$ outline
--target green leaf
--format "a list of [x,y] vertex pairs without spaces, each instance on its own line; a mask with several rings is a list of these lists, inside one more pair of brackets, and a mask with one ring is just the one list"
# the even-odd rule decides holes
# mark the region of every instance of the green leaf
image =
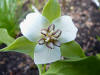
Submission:
[[100,54],[95,55],[100,59]]
[[90,57],[83,59],[85,60],[77,61],[69,61],[71,62],[65,61],[59,61],[52,64],[51,65],[49,69],[44,75],[96,75],[100,74],[100,58],[99,60],[96,56],[92,56]]
[[34,55],[34,48],[36,44],[37,43],[34,43],[30,41],[24,37],[19,37],[21,38],[16,39],[12,44],[5,48],[1,50],[0,51],[14,51],[24,53],[32,57],[33,59]]
[[73,41],[66,43],[61,46],[61,52],[62,56],[66,57],[67,58],[76,58],[74,59],[78,58],[82,58],[85,57],[85,56],[82,49],[79,44],[74,41]]
[[43,65],[39,64],[37,66],[39,71],[39,75],[40,75],[44,74],[42,73],[43,69]]
[[98,36],[97,35],[97,40],[100,41],[100,37]]
[[55,19],[61,16],[61,11],[60,6],[58,2],[58,0],[49,0],[45,6],[42,13],[43,15],[44,16],[51,22]]
[[10,36],[9,35],[6,29],[2,28],[0,28],[0,41],[1,43],[5,43],[7,45],[11,44],[14,40],[15,39]]

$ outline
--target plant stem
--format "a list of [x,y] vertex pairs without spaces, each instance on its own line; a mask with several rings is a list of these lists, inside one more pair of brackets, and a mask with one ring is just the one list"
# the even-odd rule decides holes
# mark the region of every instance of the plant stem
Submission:
[[46,64],[44,64],[43,68],[43,72],[41,73],[45,73],[46,71]]

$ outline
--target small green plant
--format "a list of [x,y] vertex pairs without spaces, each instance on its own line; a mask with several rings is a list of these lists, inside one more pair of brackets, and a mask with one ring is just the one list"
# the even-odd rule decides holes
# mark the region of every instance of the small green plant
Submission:
[[[15,37],[19,32],[19,24],[20,20],[24,17],[22,16],[25,15],[28,11],[25,12],[24,10],[23,12],[23,7],[22,3],[23,5],[25,1],[17,0],[0,0],[0,28],[4,28],[7,29],[8,32],[11,36]],[[22,13],[24,12],[24,14]]]
[[16,13],[17,3],[16,5],[17,1],[16,3],[17,0],[0,0],[0,28],[6,28],[8,31],[10,35],[14,36],[16,34],[15,31],[17,31],[18,23],[18,19],[16,17]]

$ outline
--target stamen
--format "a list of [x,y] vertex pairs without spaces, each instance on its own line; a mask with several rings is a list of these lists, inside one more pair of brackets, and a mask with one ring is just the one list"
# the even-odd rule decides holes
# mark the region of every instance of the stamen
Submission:
[[58,41],[54,41],[54,45],[60,47],[61,45],[62,44]]
[[51,49],[54,49],[54,46],[52,42],[48,42],[50,43],[46,43],[46,46]]
[[56,40],[58,39],[53,36],[51,38],[52,39]]
[[42,31],[41,29],[41,34],[45,35],[46,37],[47,31],[48,30],[44,29]]
[[49,32],[48,35],[48,36],[52,36],[52,34],[54,31],[53,30]]
[[43,45],[45,42],[43,38],[38,41],[39,45]]
[[58,41],[58,37],[61,35],[62,31],[58,29],[58,30],[55,31],[55,25],[53,24],[51,25],[46,29],[41,30],[41,34],[45,36],[41,37],[43,38],[41,39],[37,42],[41,45],[45,44],[48,48],[53,49],[54,49],[54,46],[56,46],[60,47],[61,43]]
[[55,25],[53,24],[49,26],[48,29],[49,32],[55,29]]
[[53,33],[52,34],[53,36],[57,38],[61,35],[62,31],[58,29],[59,30],[57,30]]

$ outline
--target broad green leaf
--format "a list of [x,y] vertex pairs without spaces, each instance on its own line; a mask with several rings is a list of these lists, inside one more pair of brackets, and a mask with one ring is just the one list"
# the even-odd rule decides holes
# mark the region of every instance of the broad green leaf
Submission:
[[79,44],[74,41],[73,41],[66,43],[61,46],[61,52],[62,56],[66,57],[67,58],[76,58],[74,59],[78,58],[82,58],[85,57],[85,56],[82,49]]
[[19,38],[14,41],[14,42],[7,47],[1,50],[0,51],[14,51],[24,53],[32,57],[33,59],[34,55],[34,48],[36,44],[37,43],[34,43],[30,41],[24,37],[19,37]]
[[2,28],[0,28],[0,43],[5,43],[7,45],[11,44],[14,40],[15,39],[10,36],[9,35],[6,29]]
[[58,2],[58,0],[49,0],[45,6],[42,13],[43,15],[44,16],[51,22],[55,19],[61,16],[61,11],[60,6]]
[[0,40],[0,44],[2,44],[2,42]]
[[49,69],[44,75],[99,75],[100,73],[100,58],[99,60],[96,56],[92,56],[90,57],[83,59],[85,60],[77,61],[69,61],[71,62],[65,61],[58,61],[52,64],[51,65]]

